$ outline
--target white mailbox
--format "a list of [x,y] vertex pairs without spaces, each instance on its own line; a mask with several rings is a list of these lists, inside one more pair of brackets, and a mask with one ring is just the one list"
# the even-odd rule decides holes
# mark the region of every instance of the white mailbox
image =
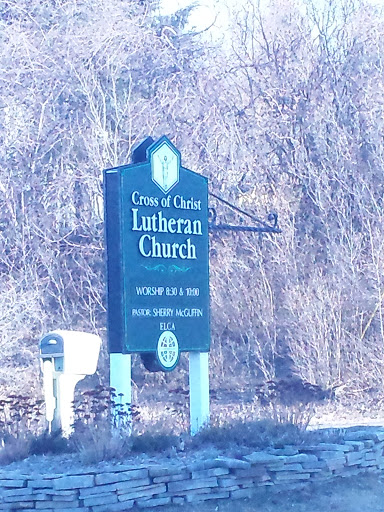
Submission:
[[86,376],[94,374],[96,370],[101,344],[100,336],[84,332],[65,330],[56,330],[45,335],[41,340],[39,345],[44,384],[44,391],[46,406],[46,417],[50,428],[61,428],[65,436],[69,435],[72,429],[73,417],[73,403],[76,384]]

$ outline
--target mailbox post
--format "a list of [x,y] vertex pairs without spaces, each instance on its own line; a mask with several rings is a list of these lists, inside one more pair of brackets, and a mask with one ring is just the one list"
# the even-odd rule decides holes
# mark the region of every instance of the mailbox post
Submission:
[[72,432],[73,416],[73,403],[76,384],[86,376],[94,374],[96,370],[101,343],[100,336],[83,332],[63,330],[57,330],[47,334],[40,340],[40,356],[43,375],[43,384],[46,407],[46,417],[50,430],[62,429],[64,435],[68,435]]

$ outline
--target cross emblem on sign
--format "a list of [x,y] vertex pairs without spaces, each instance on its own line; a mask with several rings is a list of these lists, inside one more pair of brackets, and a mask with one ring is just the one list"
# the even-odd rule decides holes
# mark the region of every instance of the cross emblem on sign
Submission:
[[170,331],[164,331],[160,336],[158,342],[157,349],[157,353],[158,359],[160,363],[164,368],[168,370],[172,369],[177,364],[179,356],[179,351],[178,342],[175,334]]
[[180,157],[176,149],[171,144],[169,141],[164,140],[159,146],[154,149],[150,156],[152,177],[152,181],[166,194],[179,182],[179,177]]

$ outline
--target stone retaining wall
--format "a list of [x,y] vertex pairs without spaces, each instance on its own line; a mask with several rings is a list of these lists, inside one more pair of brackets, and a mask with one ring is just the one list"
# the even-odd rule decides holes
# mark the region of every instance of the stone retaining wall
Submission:
[[0,511],[32,511],[41,510],[47,512],[114,512],[127,510],[134,507],[141,508],[156,507],[162,505],[191,503],[214,499],[234,499],[251,497],[256,488],[270,486],[277,490],[296,488],[310,483],[367,472],[381,472],[384,468],[384,429],[347,431],[342,444],[322,443],[311,446],[287,446],[281,449],[269,449],[265,451],[257,451],[238,459],[222,456],[191,463],[171,459],[166,463],[152,463],[137,465],[112,465],[103,469],[85,469],[64,474],[23,474],[9,471],[5,468],[0,471]]

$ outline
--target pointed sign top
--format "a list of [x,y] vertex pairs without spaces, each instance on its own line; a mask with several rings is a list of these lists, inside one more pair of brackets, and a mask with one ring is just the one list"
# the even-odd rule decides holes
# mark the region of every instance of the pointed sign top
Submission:
[[148,160],[150,161],[152,177],[152,181],[161,189],[164,194],[168,194],[173,187],[179,182],[179,172],[181,161],[180,153],[167,137],[163,136],[147,149]]

